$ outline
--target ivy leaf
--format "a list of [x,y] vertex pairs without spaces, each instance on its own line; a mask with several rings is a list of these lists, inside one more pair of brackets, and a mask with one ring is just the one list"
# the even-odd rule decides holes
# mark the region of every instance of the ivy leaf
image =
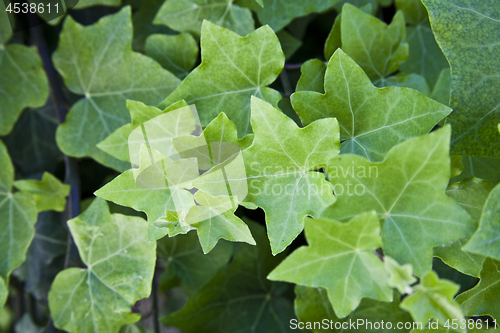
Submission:
[[325,94],[324,83],[327,66],[324,62],[318,59],[311,59],[304,63],[301,67],[301,75],[299,80],[297,84],[296,91],[311,91],[320,93]]
[[145,43],[148,37],[153,34],[174,34],[174,31],[165,26],[153,24],[153,21],[158,11],[165,1],[166,0],[150,0],[148,1],[140,1],[140,6],[133,14],[132,18],[134,31],[133,44],[133,50],[140,52],[144,52]]
[[339,120],[341,137],[341,153],[355,153],[373,160],[382,160],[389,149],[411,137],[426,134],[442,119],[451,112],[451,109],[428,98],[415,90],[397,87],[390,87],[381,89],[374,87],[369,79],[360,67],[347,55],[341,50],[337,50],[328,63],[325,78],[325,93],[302,91],[294,93],[291,98],[292,104],[302,121],[306,125],[317,119],[331,117],[335,117]]
[[254,31],[254,22],[251,11],[247,8],[243,8],[233,3],[233,0],[167,0],[160,9],[154,21],[154,24],[163,24],[174,30],[181,32],[190,32],[196,36],[200,36],[200,29],[204,20],[209,21],[217,25],[233,31],[242,36],[245,36]]
[[[333,27],[339,29],[338,24],[340,24],[340,40],[329,38],[325,46],[325,58],[329,60],[334,51],[339,47],[353,59],[366,73],[372,81],[381,80],[398,69],[400,64],[407,60],[408,56],[408,44],[405,42],[406,38],[406,30],[404,16],[402,12],[397,12],[389,26],[377,18],[350,4],[346,3],[342,9],[340,22]],[[329,43],[334,43],[336,46],[330,46]]]
[[269,274],[268,279],[278,281],[285,281],[311,287],[321,287],[326,289],[328,297],[337,317],[344,318],[357,308],[362,298],[366,297],[383,301],[392,301],[392,290],[387,281],[387,272],[382,261],[372,252],[381,246],[380,227],[375,211],[358,215],[345,223],[323,219],[307,219],[305,226],[306,237],[310,246],[300,248],[287,257],[282,263]]
[[182,282],[182,286],[188,295],[192,295],[210,281],[216,274],[221,269],[228,263],[233,252],[233,244],[229,242],[220,242],[209,254],[204,254],[201,248],[198,238],[194,232],[188,232],[187,234],[174,237],[165,237],[158,241],[158,254],[165,262],[166,270],[164,275],[169,277],[168,281],[163,281],[162,285],[173,286],[175,280]]
[[430,88],[425,78],[421,75],[413,73],[409,74],[400,73],[389,77],[383,80],[378,82],[377,87],[385,87],[394,86],[411,88],[419,91],[426,96],[431,96]]
[[289,287],[285,284],[268,281],[265,277],[281,260],[282,256],[275,257],[271,255],[264,228],[250,221],[249,225],[257,240],[257,247],[239,243],[230,265],[218,272],[213,279],[189,299],[187,303],[181,310],[160,318],[163,323],[177,327],[188,333],[195,332],[280,332],[289,332],[289,328],[284,324],[294,316],[293,309],[289,296]]
[[431,98],[445,105],[450,106],[450,97],[451,77],[451,73],[449,68],[444,68],[441,72],[433,89],[431,96]]
[[412,275],[413,269],[410,264],[401,265],[396,261],[390,257],[386,256],[384,258],[384,265],[386,270],[389,274],[389,278],[388,283],[389,286],[395,288],[402,294],[411,294],[413,291],[411,285],[418,280]]
[[238,2],[252,9],[257,15],[261,23],[269,25],[274,31],[279,31],[296,18],[305,16],[309,14],[322,12],[332,8],[332,7],[341,0],[313,0],[294,2],[287,0],[262,0],[263,6],[251,0],[244,0]]
[[487,258],[484,262],[480,275],[480,281],[475,287],[457,296],[456,301],[462,305],[465,315],[470,316],[474,316],[489,315],[498,320],[500,319],[500,305],[497,300],[496,297],[500,291],[500,262],[492,259],[493,258]]
[[148,37],[146,41],[145,50],[147,55],[155,60],[166,69],[181,79],[187,76],[194,66],[197,60],[199,51],[196,40],[188,33],[183,33],[173,36],[171,35],[155,34]]
[[5,2],[0,5],[0,22],[2,22],[0,28],[0,71],[2,74],[0,81],[0,105],[2,106],[0,112],[0,135],[5,135],[9,133],[23,110],[27,107],[40,107],[44,105],[49,95],[48,81],[42,66],[42,61],[36,49],[16,44],[6,45],[12,35],[12,31],[5,7]]
[[[455,183],[451,183],[445,193],[459,203],[471,216],[475,224],[479,224],[483,207],[490,192],[493,187],[490,182],[474,178]],[[478,277],[485,257],[481,255],[465,252],[462,247],[468,242],[469,238],[456,240],[450,245],[434,247],[434,255],[438,257],[448,265],[461,272],[473,276]]]
[[383,162],[374,163],[356,155],[342,155],[331,160],[327,166],[328,178],[333,183],[338,202],[326,209],[322,216],[342,221],[346,221],[355,215],[368,210],[375,210],[383,224],[382,236],[384,253],[395,259],[401,264],[412,263],[415,275],[419,276],[430,270],[432,265],[432,250],[434,246],[446,244],[470,234],[475,230],[475,225],[468,213],[453,200],[445,195],[450,175],[450,164],[449,149],[450,127],[446,127],[427,135],[407,140],[391,149]]
[[7,299],[8,293],[8,289],[5,283],[5,281],[1,276],[0,278],[0,315],[1,313],[4,305]]
[[266,87],[274,81],[282,70],[284,65],[284,56],[278,38],[268,26],[261,27],[247,36],[241,37],[230,31],[206,21],[202,24],[201,45],[201,51],[202,63],[187,76],[176,90],[161,103],[159,107],[164,107],[183,99],[189,104],[196,104],[202,126],[207,126],[220,112],[224,112],[237,126],[239,138],[251,132],[250,123],[250,96],[254,95],[276,105],[281,97],[278,92],[270,88]]
[[16,268],[24,262],[28,248],[34,236],[34,225],[36,221],[37,215],[35,204],[28,193],[20,192],[12,193],[12,187],[14,176],[14,169],[6,148],[1,140],[0,142],[0,182],[0,252],[2,255],[0,258],[0,275],[5,281],[9,281],[10,273]]
[[121,4],[121,0],[79,0],[77,5],[76,5],[74,9],[82,9],[94,6],[102,5],[103,6],[120,6]]
[[23,175],[30,175],[43,172],[54,172],[56,168],[57,163],[62,160],[63,156],[56,143],[55,138],[55,134],[58,124],[56,112],[50,97],[47,104],[41,108],[33,109],[29,109],[23,112],[10,134],[3,139],[9,151],[14,164],[18,167]]
[[97,148],[96,145],[115,130],[130,121],[125,101],[131,99],[150,104],[157,104],[178,85],[179,81],[175,76],[161,68],[159,64],[147,57],[131,51],[132,26],[129,6],[115,14],[106,16],[93,26],[83,27],[69,17],[65,20],[58,48],[53,56],[54,63],[69,89],[74,93],[85,96],[72,106],[65,123],[58,127],[56,139],[61,150],[68,155],[77,157],[90,156],[102,164],[120,170],[126,169],[126,164],[113,158]]
[[[97,147],[107,153],[123,161],[129,162],[131,161],[129,143],[129,137],[133,130],[142,125],[146,122],[163,114],[172,111],[188,106],[184,101],[180,101],[170,106],[163,111],[155,107],[146,105],[140,102],[127,99],[126,106],[130,113],[131,123],[124,125],[116,130],[105,139],[97,144]],[[172,134],[162,133],[161,143],[162,141],[167,146],[172,138]],[[176,128],[181,130],[182,119],[177,119]]]
[[118,332],[122,325],[134,323],[140,319],[140,315],[131,312],[131,308],[138,300],[148,297],[150,293],[156,258],[156,243],[148,241],[146,223],[142,218],[110,213],[107,203],[100,199],[95,199],[88,209],[81,215],[69,221],[68,225],[82,260],[88,268],[71,268],[61,271],[54,280],[49,295],[49,305],[54,324],[57,328],[75,332]]
[[[459,289],[459,285],[447,280],[439,279],[438,275],[434,272],[430,271],[422,277],[420,283],[414,287],[414,294],[410,295],[403,300],[401,304],[401,308],[410,312],[415,322],[426,323],[433,318],[443,325],[447,320],[456,320],[460,321],[464,316],[459,304],[453,298]],[[463,329],[458,329],[459,332],[467,332]]]
[[500,12],[495,1],[471,0],[467,2],[455,0],[422,0],[428,10],[433,31],[437,41],[444,53],[450,64],[452,76],[451,95],[451,106],[454,111],[448,119],[454,130],[452,140],[452,154],[492,157],[500,157],[500,151],[497,146],[500,141],[497,125],[500,121],[499,107],[500,103],[500,79],[499,72],[500,64],[498,34],[500,27]]
[[497,185],[491,192],[484,207],[478,229],[472,236],[465,246],[463,250],[500,260],[500,185]]
[[61,181],[49,173],[45,172],[42,177],[42,181],[32,180],[19,180],[14,182],[14,186],[18,189],[26,193],[30,193],[34,200],[36,205],[37,211],[40,212],[48,210],[52,210],[60,212],[64,211],[66,203],[66,198],[69,194],[70,190],[70,186],[62,183]]
[[331,185],[324,178],[323,174],[315,171],[325,165],[329,158],[338,154],[338,122],[334,119],[323,119],[315,122],[304,128],[298,128],[294,121],[268,103],[252,96],[252,126],[255,133],[253,144],[243,152],[249,186],[249,192],[245,201],[252,203],[262,208],[266,214],[266,224],[273,254],[281,253],[300,233],[304,226],[304,218],[309,215],[317,216],[329,205],[335,201]]
[[290,34],[285,30],[282,30],[277,33],[277,37],[279,38],[286,60],[287,59],[291,58],[295,53],[302,45],[302,41],[296,38]]
[[[323,288],[313,288],[296,285],[295,292],[297,296],[295,300],[295,311],[300,322],[308,323],[321,322],[325,319],[328,319],[329,329],[312,329],[313,332],[338,332],[340,327],[342,332],[359,332],[359,329],[363,329],[363,332],[368,332],[372,333],[381,332],[381,329],[374,329],[372,325],[364,325],[368,322],[374,323],[383,318],[386,323],[404,323],[413,321],[411,316],[399,307],[400,299],[399,294],[395,293],[394,297],[394,301],[390,303],[378,301],[367,298],[362,300],[357,309],[344,319],[340,319],[336,317],[326,292]],[[349,323],[355,322],[357,324],[359,320],[363,320],[363,324],[359,326],[350,327]],[[347,323],[342,326],[343,323]]]
[[405,20],[408,24],[413,25],[417,25],[428,17],[426,8],[423,5],[420,0],[395,0],[395,4],[396,10],[401,10],[404,14]]
[[495,185],[500,183],[500,158],[492,158],[469,156],[463,156],[462,161],[464,168],[463,172],[454,180],[459,180],[476,177],[477,178],[487,180]]

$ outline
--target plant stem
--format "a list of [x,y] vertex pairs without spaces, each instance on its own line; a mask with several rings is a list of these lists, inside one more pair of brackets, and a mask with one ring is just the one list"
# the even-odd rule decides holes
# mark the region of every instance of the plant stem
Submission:
[[153,322],[154,332],[156,333],[160,333],[159,317],[158,312],[158,304],[157,291],[157,287],[156,268],[155,270],[155,274],[153,275],[152,294],[152,303]]
[[289,96],[293,93],[293,89],[290,82],[286,69],[282,69],[284,70],[280,73],[280,78],[282,83],[285,94],[285,95]]
[[284,67],[285,69],[290,70],[296,70],[301,68],[303,64],[304,63],[295,63],[297,64],[291,63],[293,64],[285,64]]

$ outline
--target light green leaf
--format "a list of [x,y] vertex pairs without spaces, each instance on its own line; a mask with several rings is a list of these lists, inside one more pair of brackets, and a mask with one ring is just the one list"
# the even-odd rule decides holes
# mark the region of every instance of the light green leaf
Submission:
[[[183,101],[177,102],[162,111],[156,107],[148,106],[143,103],[137,101],[127,100],[126,106],[130,113],[131,123],[124,125],[116,130],[105,139],[97,144],[97,147],[107,153],[123,161],[130,162],[129,143],[129,137],[133,130],[142,125],[146,122],[161,115],[170,111],[174,111],[189,105]],[[171,141],[172,136],[162,132],[162,141],[167,144]],[[177,128],[181,129],[182,119],[178,119]]]
[[70,186],[62,183],[61,181],[49,173],[45,172],[42,177],[42,181],[32,180],[19,180],[14,182],[14,186],[18,189],[26,193],[30,193],[35,202],[37,211],[40,212],[48,210],[54,210],[60,212],[64,211],[66,203],[66,198],[70,191]]
[[51,315],[57,328],[73,332],[118,332],[122,325],[134,323],[140,319],[140,315],[131,312],[131,307],[139,300],[148,297],[150,293],[156,258],[156,243],[148,241],[146,223],[142,218],[110,213],[107,203],[100,199],[95,199],[88,209],[81,215],[69,221],[68,225],[82,260],[88,268],[69,268],[59,273],[55,279],[49,294],[49,304]]
[[10,273],[25,261],[28,248],[34,236],[34,225],[36,221],[37,213],[35,205],[29,194],[22,192],[12,193],[12,187],[14,176],[14,169],[6,148],[0,140],[0,242],[0,252],[2,255],[0,258],[0,275],[5,281],[9,281]]
[[278,0],[263,0],[263,7],[251,0],[244,0],[238,2],[252,9],[257,15],[261,23],[269,25],[274,31],[278,31],[287,26],[290,22],[296,18],[305,16],[312,13],[324,12],[331,8],[341,0],[314,0],[300,1]]
[[339,121],[341,132],[341,153],[355,153],[373,160],[382,160],[389,149],[411,137],[426,134],[442,119],[451,112],[451,109],[428,98],[416,91],[411,89],[398,87],[389,87],[381,89],[374,87],[362,69],[347,55],[342,50],[338,50],[330,59],[325,77],[325,94],[314,92],[295,92],[291,98],[292,104],[305,126],[318,118],[336,117]]
[[241,37],[230,31],[206,21],[202,25],[201,46],[202,63],[188,75],[176,90],[161,103],[159,107],[164,107],[183,99],[189,104],[195,104],[199,113],[202,126],[207,126],[220,112],[224,112],[236,125],[238,130],[238,136],[242,137],[251,132],[250,123],[250,96],[254,95],[276,105],[281,97],[278,92],[268,87],[277,77],[283,68],[284,64],[284,56],[278,39],[272,30],[266,26],[262,27],[245,37]]
[[248,223],[257,240],[257,247],[239,243],[230,265],[217,273],[214,278],[189,299],[187,303],[181,310],[160,318],[163,323],[177,327],[187,333],[210,332],[230,333],[239,332],[290,332],[287,323],[294,316],[293,309],[289,295],[289,285],[269,281],[264,277],[282,260],[283,256],[275,257],[271,255],[264,228],[254,223]]
[[329,159],[338,154],[339,141],[338,122],[334,119],[323,119],[315,122],[304,128],[300,128],[289,118],[266,102],[252,96],[252,126],[255,133],[253,144],[247,150],[243,151],[249,188],[249,192],[245,201],[253,203],[262,208],[266,214],[266,224],[273,254],[281,253],[300,233],[304,226],[304,218],[309,215],[317,216],[329,205],[335,201],[331,185],[325,179],[323,174],[315,171],[324,166]]
[[120,6],[121,4],[121,0],[79,0],[77,5],[76,5],[74,9],[82,9],[94,6]]
[[[395,292],[394,301],[390,303],[378,301],[367,298],[362,300],[357,309],[344,319],[339,319],[336,317],[326,292],[323,288],[313,288],[296,285],[295,292],[297,296],[295,300],[295,311],[300,322],[321,322],[325,319],[328,319],[329,329],[312,329],[313,332],[363,332],[372,333],[389,332],[396,328],[396,323],[405,323],[413,321],[411,316],[399,307],[400,299],[400,295]],[[392,323],[392,330],[375,329],[372,324],[379,321],[382,317],[385,323]],[[355,322],[354,328],[348,324]],[[361,326],[356,326],[358,322]],[[406,330],[399,330],[404,332]]]
[[500,262],[499,262],[488,257],[484,262],[480,275],[480,281],[475,287],[457,296],[456,301],[462,305],[465,315],[470,316],[476,316],[487,315],[491,316],[495,319],[500,320],[500,304],[497,297],[500,290]]
[[396,10],[400,10],[404,13],[405,21],[409,24],[413,25],[417,25],[427,18],[427,11],[420,0],[395,0],[395,4]]
[[268,279],[278,281],[290,282],[305,286],[325,288],[331,304],[337,317],[344,318],[357,308],[364,297],[385,301],[392,301],[392,290],[388,283],[388,274],[383,263],[373,251],[381,246],[380,225],[375,212],[371,212],[358,215],[345,223],[322,219],[307,219],[305,225],[305,232],[309,246],[300,248],[287,257],[282,263],[269,274]]
[[451,92],[451,107],[455,110],[448,119],[454,130],[452,140],[452,152],[456,154],[492,157],[500,157],[500,151],[498,147],[500,140],[497,125],[500,121],[500,114],[499,110],[500,102],[500,77],[499,72],[500,64],[498,34],[500,27],[500,8],[495,0],[422,0],[429,12],[431,25],[437,41],[451,66],[452,79]]
[[0,3],[0,22],[2,22],[0,28],[0,73],[2,73],[0,80],[0,135],[5,135],[9,133],[23,110],[27,107],[40,107],[44,105],[49,95],[48,81],[42,66],[42,61],[36,49],[16,44],[12,44],[6,45],[12,35],[12,29],[10,26],[4,2]]
[[301,75],[299,80],[297,84],[296,91],[312,91],[324,94],[325,93],[324,84],[325,78],[325,74],[327,69],[327,65],[322,61],[318,59],[311,59],[304,63],[301,68]]
[[402,12],[398,12],[394,17],[390,25],[385,23],[350,4],[345,4],[342,9],[340,24],[340,40],[338,40],[338,22],[333,28],[336,32],[337,38],[329,38],[325,46],[325,58],[329,60],[332,54],[339,47],[360,65],[373,82],[384,78],[398,69],[400,64],[407,60],[408,56],[408,44],[405,42],[406,38],[406,30],[404,16]]
[[149,58],[131,51],[132,33],[132,26],[129,6],[115,14],[106,16],[93,26],[83,27],[69,17],[65,21],[58,48],[53,56],[54,63],[69,89],[76,94],[85,96],[72,106],[65,123],[59,126],[56,139],[61,150],[68,155],[77,157],[90,156],[105,165],[120,170],[126,169],[126,164],[113,158],[97,148],[97,144],[117,129],[130,121],[125,102],[128,98],[150,104],[157,104],[178,85],[179,81],[175,76],[161,68],[159,64]]
[[187,76],[194,66],[197,60],[199,51],[196,40],[189,33],[183,33],[176,35],[170,35],[156,34],[152,35],[147,38],[145,48],[146,54],[158,62],[166,69],[181,79]]
[[471,178],[475,177],[489,181],[495,185],[500,183],[500,158],[474,157],[476,156],[463,156],[462,162],[464,166],[464,170],[461,174],[456,180]]
[[251,11],[247,8],[243,8],[233,3],[233,0],[167,0],[160,9],[154,21],[154,24],[163,24],[174,30],[181,32],[189,32],[199,37],[203,21],[206,20],[220,26],[233,31],[242,36],[245,36],[254,30],[254,22]]
[[490,193],[484,207],[478,229],[472,236],[469,242],[465,245],[464,250],[474,253],[494,258],[495,260],[500,260],[500,185],[497,185]]
[[[460,286],[448,280],[440,279],[435,272],[431,271],[422,277],[419,284],[414,287],[415,293],[405,298],[401,304],[401,308],[410,312],[414,320],[422,323],[426,323],[431,319],[438,320],[441,327],[449,318],[450,322],[454,319],[459,321],[465,317],[459,304],[453,299]],[[458,328],[457,332],[466,332],[466,330]]]
[[[429,85],[433,88],[436,83],[442,70],[449,68],[448,62],[443,54],[436,41],[433,34],[429,23],[427,19],[414,26],[407,27],[407,40],[409,47],[409,55],[408,60],[400,65],[400,72],[405,73],[416,73],[425,77]],[[424,10],[425,16],[427,15],[425,9],[418,0],[417,1]]]
[[168,281],[162,281],[162,285],[174,286],[177,280],[182,283],[183,288],[190,296],[200,289],[212,279],[218,271],[224,267],[228,262],[233,252],[233,247],[232,243],[226,242],[221,242],[208,254],[204,254],[201,248],[198,238],[194,232],[188,232],[187,234],[174,237],[165,237],[158,241],[158,256],[163,259],[166,269],[164,275],[169,277]]
[[411,294],[413,291],[411,285],[418,280],[413,276],[413,267],[409,264],[401,265],[396,261],[390,257],[386,256],[384,258],[384,265],[386,270],[389,274],[389,278],[388,283],[389,286],[395,288],[402,294]]
[[446,127],[427,135],[407,140],[391,149],[383,162],[373,163],[357,155],[341,155],[330,160],[327,168],[328,178],[334,185],[337,201],[324,212],[321,216],[346,221],[357,214],[370,210],[375,210],[383,224],[382,236],[384,253],[395,259],[401,264],[412,263],[415,275],[419,276],[430,270],[432,265],[432,250],[434,246],[446,244],[469,235],[475,230],[475,224],[468,213],[453,200],[445,195],[450,175],[449,141],[450,137],[450,126]]

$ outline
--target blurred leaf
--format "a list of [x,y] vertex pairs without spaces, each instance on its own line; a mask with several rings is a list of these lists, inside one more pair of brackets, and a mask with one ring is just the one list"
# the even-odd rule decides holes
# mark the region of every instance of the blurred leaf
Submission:
[[143,52],[146,40],[150,35],[157,34],[174,34],[175,32],[163,25],[157,25],[153,24],[153,21],[160,8],[166,0],[149,0],[147,1],[140,1],[140,7],[133,13],[132,18],[134,34],[133,41],[133,49],[139,52]]
[[294,54],[302,45],[302,41],[296,38],[291,35],[285,30],[282,30],[277,33],[277,37],[278,37],[286,59],[287,59],[291,58]]
[[49,210],[52,210],[60,212],[64,211],[66,203],[66,198],[70,191],[70,186],[62,183],[61,181],[49,173],[45,172],[42,177],[42,181],[32,180],[18,180],[13,183],[14,187],[31,195],[35,202],[36,206],[38,212]]

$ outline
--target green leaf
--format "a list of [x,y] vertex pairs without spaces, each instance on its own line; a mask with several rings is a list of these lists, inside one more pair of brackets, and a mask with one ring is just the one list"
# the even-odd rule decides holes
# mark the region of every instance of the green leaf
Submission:
[[277,37],[279,38],[281,46],[285,55],[285,58],[288,59],[292,57],[295,53],[302,45],[302,41],[296,38],[290,34],[285,30],[282,30],[277,33]]
[[339,0],[318,0],[298,1],[298,2],[286,0],[263,0],[263,6],[259,5],[251,0],[244,0],[239,2],[255,11],[261,23],[269,25],[274,31],[278,31],[287,26],[290,22],[296,18],[305,16],[312,13],[322,12],[332,8]]
[[93,26],[83,27],[69,17],[65,20],[58,48],[53,56],[54,63],[69,89],[74,93],[85,96],[73,105],[64,124],[59,126],[56,139],[61,150],[68,155],[77,157],[90,156],[105,165],[123,171],[127,165],[98,149],[96,145],[119,127],[130,121],[125,101],[131,99],[150,104],[157,104],[178,85],[179,81],[175,76],[161,68],[156,62],[140,54],[132,52],[132,26],[129,6],[115,14],[106,16]]
[[427,11],[420,0],[395,0],[395,4],[396,10],[401,10],[404,14],[405,20],[408,24],[413,25],[417,25],[427,18]]
[[334,119],[323,119],[315,122],[304,128],[300,128],[289,118],[266,102],[252,96],[252,126],[255,133],[253,144],[247,150],[243,151],[249,188],[249,192],[245,201],[253,203],[262,208],[266,214],[266,224],[273,254],[281,253],[300,233],[304,227],[304,220],[307,215],[317,216],[329,205],[335,201],[331,185],[324,178],[324,174],[314,171],[323,167],[330,158],[338,154],[339,141],[338,122]]
[[[404,16],[402,12],[398,12],[394,17],[390,25],[385,23],[350,4],[345,4],[342,9],[340,24],[340,41],[337,33],[337,38],[329,38],[325,46],[325,58],[329,59],[338,47],[342,47],[342,50],[350,56],[366,73],[373,81],[379,80],[384,78],[398,69],[400,64],[407,60],[408,56],[408,44],[405,42],[406,38],[406,30]],[[339,30],[338,22],[333,28]]]
[[481,157],[467,156],[463,156],[462,162],[464,166],[464,170],[461,174],[456,180],[471,178],[475,177],[489,181],[495,185],[500,183],[500,158],[491,158]]
[[63,156],[56,143],[55,134],[58,124],[56,112],[51,98],[49,98],[47,104],[41,108],[35,109],[29,109],[23,112],[10,134],[3,139],[9,151],[14,164],[19,168],[20,172],[24,175],[30,175],[43,172],[54,172],[56,168],[57,163],[62,160]]
[[342,50],[338,50],[330,59],[325,77],[325,93],[301,91],[294,93],[291,98],[292,104],[305,126],[318,118],[336,117],[339,121],[341,132],[341,153],[355,153],[373,160],[382,160],[391,147],[412,137],[428,133],[438,122],[451,112],[449,108],[438,103],[411,89],[396,87],[390,87],[381,89],[374,87],[362,69],[347,55]]
[[[325,319],[328,319],[329,329],[312,329],[313,332],[358,332],[360,331],[373,333],[380,332],[391,332],[388,330],[374,329],[373,324],[383,318],[386,325],[390,322],[393,328],[396,329],[396,323],[405,323],[413,321],[411,316],[399,307],[400,297],[396,292],[393,303],[382,302],[370,299],[363,299],[357,309],[352,312],[346,319],[338,319],[335,315],[332,307],[326,292],[323,288],[313,288],[296,285],[295,292],[297,296],[295,300],[295,311],[300,322],[321,322]],[[348,324],[353,322],[357,324],[353,327]],[[362,320],[360,326],[357,326],[358,320]],[[372,322],[371,326],[368,322]]]
[[190,32],[196,36],[200,36],[200,29],[204,20],[211,22],[217,25],[233,31],[242,36],[245,36],[254,31],[254,22],[251,11],[247,8],[243,8],[233,3],[233,0],[167,0],[160,9],[154,21],[154,24],[163,24],[174,30],[181,32]]
[[394,86],[411,88],[419,91],[426,96],[431,96],[430,89],[428,84],[425,78],[421,75],[413,73],[409,74],[400,73],[378,81],[377,86],[381,88],[383,87]]
[[174,280],[181,280],[183,289],[187,294],[192,295],[210,281],[220,269],[227,265],[233,252],[233,244],[229,242],[220,242],[209,254],[204,254],[201,248],[198,238],[194,232],[188,232],[187,234],[174,237],[165,237],[158,241],[158,255],[165,260],[165,264],[166,269],[164,275],[169,277],[169,281],[165,281],[161,284],[172,285]]
[[500,305],[498,302],[497,296],[500,291],[500,262],[499,262],[488,257],[484,262],[480,275],[480,282],[473,288],[457,296],[456,301],[462,305],[465,315],[470,316],[476,316],[487,315],[491,316],[495,319],[500,320]]
[[500,12],[497,2],[493,0],[472,0],[468,1],[458,0],[423,0],[424,5],[428,8],[432,28],[437,41],[444,53],[450,64],[452,76],[451,95],[451,107],[455,110],[448,119],[454,130],[452,140],[452,152],[456,154],[492,157],[500,157],[498,146],[500,140],[497,125],[500,121],[499,107],[500,103],[500,78],[499,74],[500,62],[500,46],[497,33],[500,28]]
[[147,55],[155,60],[166,69],[181,79],[187,76],[194,67],[198,57],[199,49],[196,41],[189,33],[183,33],[176,35],[171,35],[155,34],[148,37],[146,41],[145,50]]
[[[436,41],[433,34],[429,23],[427,19],[414,26],[407,27],[407,40],[409,47],[409,55],[408,60],[400,65],[400,72],[405,73],[416,73],[425,77],[429,85],[433,88],[436,83],[442,70],[449,68],[448,62],[443,54]],[[426,17],[425,7],[421,5],[420,0],[417,1],[423,9]]]
[[[480,220],[483,207],[490,192],[493,187],[489,182],[474,178],[455,183],[451,183],[445,193],[459,203],[471,216],[475,224],[478,225]],[[463,273],[473,276],[478,277],[483,263],[486,258],[482,255],[474,254],[463,251],[463,247],[470,238],[464,238],[456,241],[451,244],[443,246],[434,247],[434,255],[443,260],[446,264]]]
[[450,106],[450,97],[451,77],[451,73],[449,68],[447,68],[442,70],[432,91],[431,98],[445,105]]
[[5,281],[1,276],[0,279],[0,314],[7,299],[8,293],[8,289],[5,283]]
[[321,287],[326,289],[328,297],[337,317],[344,318],[357,308],[362,298],[366,297],[383,301],[392,301],[392,290],[387,281],[388,275],[383,263],[373,252],[381,246],[380,227],[375,211],[358,215],[345,223],[322,219],[307,219],[305,226],[306,236],[309,246],[300,248],[287,257],[282,263],[269,274],[268,279],[278,281],[285,281],[311,287]]
[[222,333],[245,332],[290,332],[286,324],[294,316],[291,301],[289,295],[290,288],[285,284],[273,282],[266,280],[266,275],[282,260],[283,256],[272,257],[264,228],[254,223],[249,223],[251,229],[257,240],[257,247],[239,243],[230,265],[217,273],[214,278],[194,295],[188,299],[187,303],[181,310],[160,318],[163,323],[177,327],[187,333],[198,332],[218,332]]
[[495,260],[500,260],[500,185],[497,185],[490,193],[484,207],[478,229],[472,236],[469,242],[465,245],[464,250],[474,253],[494,258]]
[[132,18],[134,31],[133,46],[134,51],[144,52],[145,43],[148,37],[153,34],[174,34],[174,31],[165,26],[152,24],[158,11],[165,1],[166,0],[150,0],[148,1],[140,1],[140,6],[133,14]]
[[64,211],[66,203],[66,198],[69,194],[70,190],[70,186],[62,183],[61,181],[49,173],[45,172],[42,177],[42,181],[32,180],[19,180],[14,182],[14,186],[18,189],[26,193],[30,193],[35,202],[36,206],[38,212],[49,210],[54,210],[60,212]]
[[321,216],[344,221],[349,220],[352,216],[370,210],[375,210],[383,224],[382,236],[384,253],[395,259],[401,264],[412,263],[415,275],[419,276],[430,270],[432,265],[432,250],[434,246],[446,244],[470,234],[474,231],[475,225],[469,214],[452,199],[444,195],[450,176],[450,164],[449,149],[450,127],[446,127],[427,135],[407,140],[391,149],[383,162],[374,163],[356,155],[341,155],[329,161],[327,169],[329,179],[334,185],[337,202],[326,210]]
[[[146,105],[140,102],[127,99],[126,106],[129,111],[131,119],[131,123],[124,125],[116,130],[105,139],[97,144],[97,147],[107,153],[123,161],[129,162],[131,161],[129,153],[129,137],[133,130],[142,125],[146,122],[161,115],[170,111],[174,111],[188,106],[184,101],[180,101],[170,106],[163,111],[155,107]],[[172,140],[172,134],[166,133],[162,133],[161,141],[166,145]],[[182,129],[182,119],[177,119],[177,129]]]
[[6,45],[12,36],[12,32],[4,3],[0,3],[0,22],[2,22],[0,28],[0,72],[2,73],[0,81],[0,105],[2,106],[0,112],[0,135],[5,135],[9,133],[25,107],[40,107],[44,105],[49,95],[48,81],[42,66],[42,61],[36,49],[17,44],[12,44]]
[[281,97],[278,92],[268,87],[278,76],[284,65],[284,56],[278,39],[272,30],[266,26],[260,28],[245,37],[241,37],[230,31],[206,21],[202,25],[201,44],[201,51],[202,63],[187,76],[176,90],[161,103],[159,107],[164,107],[183,99],[189,104],[196,104],[202,126],[207,126],[219,113],[224,112],[237,126],[239,138],[251,132],[250,123],[250,96],[254,95],[276,105]]
[[322,61],[318,59],[311,59],[304,63],[301,67],[301,75],[299,80],[297,84],[296,91],[312,91],[324,94],[325,93],[324,84],[325,78],[325,74],[327,69],[327,65]]
[[402,294],[411,294],[413,291],[411,285],[418,280],[413,276],[413,267],[409,264],[401,265],[396,261],[390,257],[386,256],[384,258],[384,265],[387,272],[389,272],[388,286],[395,288]]
[[28,248],[34,236],[34,225],[36,221],[37,213],[35,205],[29,194],[21,192],[12,193],[12,187],[14,176],[14,169],[6,148],[0,140],[0,247],[0,252],[2,255],[0,258],[0,275],[5,281],[9,281],[10,273],[25,261]]
[[76,5],[74,9],[82,9],[94,6],[120,6],[121,4],[121,0],[79,0],[77,5]]
[[131,308],[138,300],[148,297],[150,293],[156,258],[156,242],[148,242],[146,222],[142,218],[109,213],[108,205],[104,200],[96,199],[82,215],[67,222],[82,261],[88,268],[69,268],[58,274],[49,293],[49,304],[51,315],[57,328],[75,332],[118,332],[121,326],[139,321],[140,315],[131,312]]
[[[459,291],[459,285],[447,280],[439,279],[438,275],[434,272],[430,271],[422,277],[419,284],[414,287],[415,293],[405,298],[401,304],[401,308],[410,312],[415,322],[427,323],[431,319],[437,320],[442,326],[446,321],[455,319],[459,321],[465,317],[459,304],[454,299],[454,295]],[[458,329],[459,332],[467,332],[463,329]]]

